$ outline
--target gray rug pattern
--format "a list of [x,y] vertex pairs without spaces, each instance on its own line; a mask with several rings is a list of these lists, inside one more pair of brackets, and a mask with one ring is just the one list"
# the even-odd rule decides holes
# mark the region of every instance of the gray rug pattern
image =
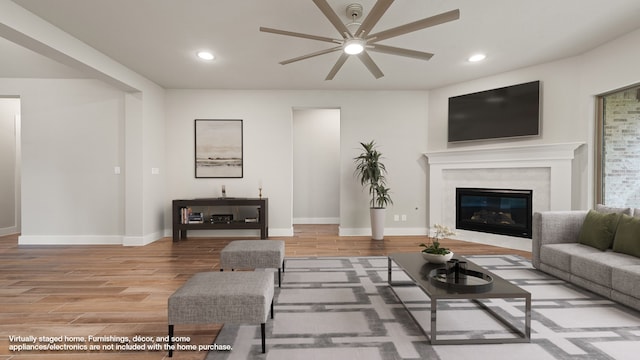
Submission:
[[[275,318],[267,322],[266,333],[267,353],[262,355],[259,326],[225,325],[214,343],[232,345],[233,351],[212,351],[207,356],[207,360],[260,359],[305,359],[351,360],[432,359],[449,360],[469,358],[478,359],[516,359],[529,360],[564,359],[626,360],[637,359],[640,355],[640,313],[534,269],[528,260],[518,256],[485,255],[468,257],[473,261],[532,293],[532,342],[523,344],[444,345],[431,346],[423,332],[387,285],[387,257],[352,257],[288,258],[281,290],[276,287]],[[482,338],[508,335],[511,331],[472,302],[464,300],[438,301],[438,338]],[[425,331],[429,332],[429,298],[416,287],[395,287],[396,291]],[[524,323],[524,300],[489,299],[482,302],[513,322]],[[394,268],[393,281],[408,279],[399,268]]]

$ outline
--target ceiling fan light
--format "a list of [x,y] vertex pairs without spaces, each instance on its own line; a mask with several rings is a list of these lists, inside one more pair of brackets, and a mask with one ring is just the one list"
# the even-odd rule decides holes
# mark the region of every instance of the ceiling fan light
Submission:
[[361,53],[364,49],[364,41],[360,39],[348,39],[344,44],[344,48],[343,48],[345,53],[351,55],[355,55]]
[[197,54],[198,58],[199,58],[203,60],[212,60],[215,58],[213,54],[207,51],[199,51]]

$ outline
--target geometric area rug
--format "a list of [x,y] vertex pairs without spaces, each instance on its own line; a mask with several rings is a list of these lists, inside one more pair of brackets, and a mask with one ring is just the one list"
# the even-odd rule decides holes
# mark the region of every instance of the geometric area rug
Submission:
[[[317,359],[344,360],[438,359],[443,360],[475,359],[510,360],[584,359],[595,360],[636,360],[640,358],[640,313],[559,279],[534,269],[528,260],[516,255],[480,255],[467,258],[532,293],[531,343],[464,345],[430,345],[419,326],[429,332],[429,298],[415,286],[395,287],[396,291],[420,325],[416,323],[387,284],[387,257],[329,257],[287,258],[281,290],[276,286],[274,306],[275,318],[266,322],[266,355],[261,352],[260,326],[224,325],[214,343],[220,345],[231,345],[232,351],[209,351],[206,360],[293,359],[313,360]],[[438,301],[438,337],[488,337],[507,330],[473,302],[464,300]],[[488,299],[483,303],[522,328],[524,320],[524,302],[520,299]],[[397,266],[393,275],[394,281],[409,280]]]

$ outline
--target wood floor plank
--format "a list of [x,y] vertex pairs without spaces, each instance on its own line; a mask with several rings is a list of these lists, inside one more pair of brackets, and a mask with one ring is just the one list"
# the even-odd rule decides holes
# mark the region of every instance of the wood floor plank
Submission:
[[[219,252],[231,241],[238,238],[189,238],[174,244],[171,238],[165,238],[143,247],[125,247],[117,245],[71,246],[17,246],[17,235],[0,237],[0,359],[47,359],[99,359],[165,359],[166,352],[98,352],[89,354],[69,352],[63,353],[9,352],[9,336],[60,336],[116,335],[132,337],[136,335],[165,336],[167,331],[167,298],[196,272],[219,271]],[[368,237],[339,237],[337,225],[295,225],[293,237],[284,237],[287,257],[329,256],[382,256],[394,252],[416,252],[420,250],[418,245],[428,239],[422,236],[390,236],[381,241],[372,240]],[[462,255],[485,254],[517,254],[530,259],[531,253],[467,242],[444,239],[443,245]],[[220,324],[209,325],[176,326],[176,336],[191,336],[193,344],[211,344],[220,328]],[[203,352],[177,351],[173,359],[201,360],[207,355]]]

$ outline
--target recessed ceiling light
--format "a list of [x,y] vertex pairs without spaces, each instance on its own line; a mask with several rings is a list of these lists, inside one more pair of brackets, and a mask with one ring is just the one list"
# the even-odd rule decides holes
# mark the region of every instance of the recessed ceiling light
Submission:
[[212,60],[215,58],[213,54],[207,51],[199,51],[197,54],[197,55],[200,59],[207,60]]
[[475,54],[471,56],[468,59],[469,62],[478,62],[483,60],[487,57],[486,56],[485,54]]

